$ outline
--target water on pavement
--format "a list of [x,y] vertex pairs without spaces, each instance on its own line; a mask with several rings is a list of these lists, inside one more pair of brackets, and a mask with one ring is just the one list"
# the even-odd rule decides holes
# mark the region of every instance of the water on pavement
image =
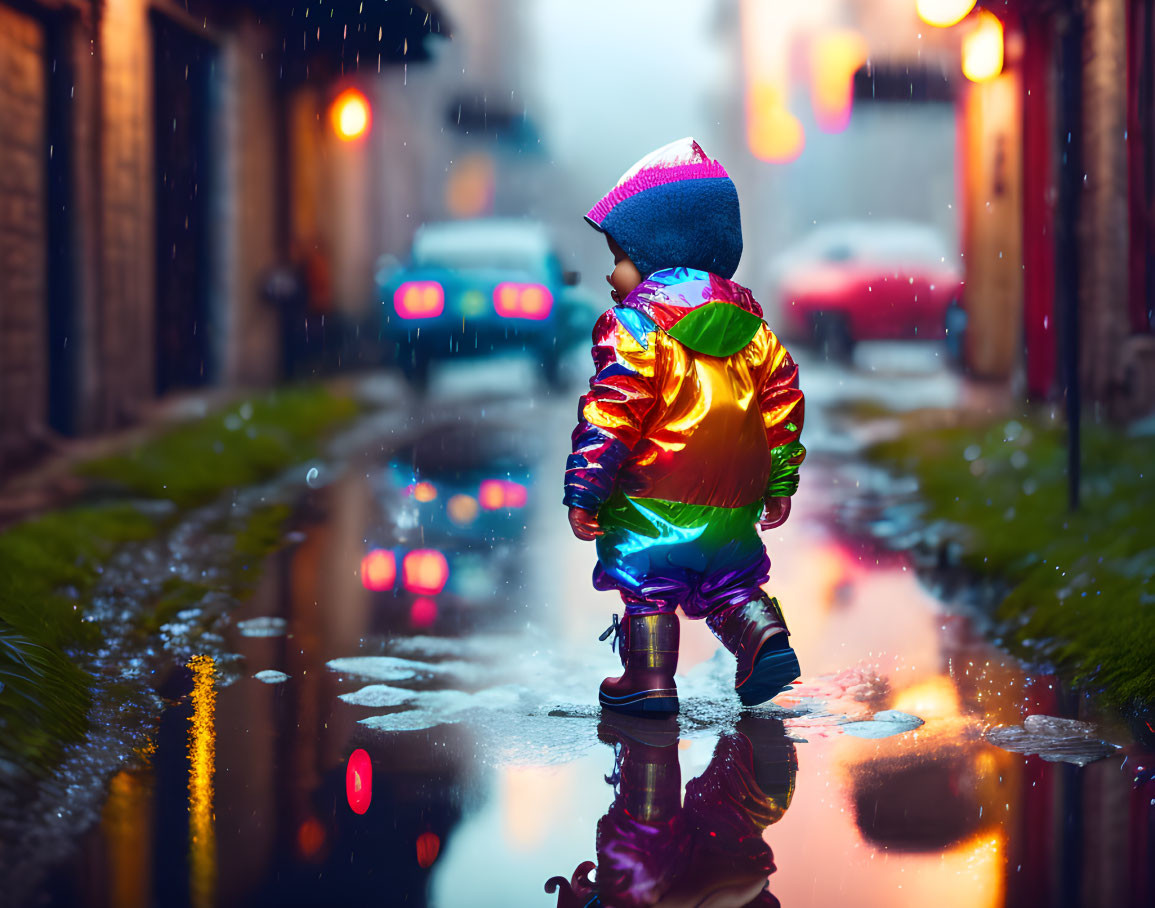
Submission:
[[731,689],[733,663],[701,622],[684,622],[678,682],[684,710],[673,727],[643,728],[601,720],[595,690],[618,660],[598,638],[619,603],[589,585],[594,551],[569,535],[559,488],[579,383],[564,393],[537,392],[533,368],[515,361],[456,367],[437,375],[428,400],[411,404],[429,430],[401,448],[374,443],[341,475],[310,481],[293,544],[269,560],[260,587],[224,632],[229,649],[241,656],[239,678],[223,685],[212,657],[194,658],[176,679],[149,759],[114,776],[101,820],[45,890],[47,902],[101,905],[347,904],[496,906],[649,904],[860,906],[1140,905],[1155,897],[1155,795],[1150,756],[1110,723],[1063,726],[1027,716],[1075,716],[1079,704],[1045,674],[1031,673],[982,639],[970,617],[941,603],[916,577],[911,556],[837,524],[834,517],[881,480],[853,460],[857,439],[824,413],[823,403],[883,393],[910,406],[955,404],[965,391],[939,364],[934,347],[864,350],[855,372],[804,362],[810,455],[790,522],[765,536],[774,565],[769,589],[783,604],[803,670],[802,682],[770,706],[743,712]]

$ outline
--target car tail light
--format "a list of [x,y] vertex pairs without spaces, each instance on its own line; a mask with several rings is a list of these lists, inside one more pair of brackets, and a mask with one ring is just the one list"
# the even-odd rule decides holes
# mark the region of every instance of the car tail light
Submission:
[[347,762],[346,779],[346,788],[347,800],[350,808],[355,814],[362,815],[366,813],[372,801],[372,762],[366,750],[358,748],[352,752]]
[[478,498],[481,508],[485,510],[493,510],[519,508],[526,506],[528,496],[526,487],[518,483],[507,480],[497,479],[488,479],[481,482]]
[[406,590],[419,595],[432,596],[440,593],[445,586],[449,575],[449,568],[446,558],[440,551],[432,549],[410,551],[404,558],[402,567],[403,583]]
[[440,316],[444,309],[444,289],[439,283],[431,281],[415,281],[401,284],[394,293],[394,308],[399,316],[407,319],[430,318]]
[[539,320],[547,318],[552,310],[553,299],[549,289],[539,284],[526,284],[505,282],[498,285],[494,291],[494,307],[498,315],[509,318],[521,318]]
[[392,589],[396,579],[396,564],[395,557],[392,551],[380,549],[374,549],[364,556],[361,563],[361,581],[364,588],[370,591],[382,591]]

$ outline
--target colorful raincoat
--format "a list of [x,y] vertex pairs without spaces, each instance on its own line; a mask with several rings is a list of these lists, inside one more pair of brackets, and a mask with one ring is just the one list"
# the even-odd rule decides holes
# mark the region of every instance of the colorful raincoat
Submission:
[[595,374],[579,405],[579,422],[573,434],[573,452],[567,463],[565,504],[596,512],[604,534],[598,537],[594,587],[619,590],[630,615],[671,610],[679,605],[693,618],[756,598],[768,578],[769,560],[756,528],[766,496],[792,496],[805,450],[799,442],[805,406],[794,361],[762,320],[762,310],[745,287],[703,271],[678,268],[655,272],[617,306],[603,314],[593,331]]

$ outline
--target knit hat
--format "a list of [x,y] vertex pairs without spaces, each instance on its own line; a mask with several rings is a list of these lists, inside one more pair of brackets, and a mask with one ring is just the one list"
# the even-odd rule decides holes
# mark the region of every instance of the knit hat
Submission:
[[722,164],[708,158],[696,141],[686,136],[647,155],[624,174],[612,190],[595,205],[585,218],[595,228],[611,236],[633,261],[644,277],[666,268],[683,267],[701,270],[729,279],[737,268],[743,248],[737,191]]

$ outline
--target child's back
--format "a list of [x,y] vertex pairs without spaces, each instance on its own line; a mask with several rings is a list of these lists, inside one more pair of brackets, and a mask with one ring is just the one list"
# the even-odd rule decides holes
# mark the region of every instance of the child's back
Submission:
[[[762,311],[748,290],[733,282],[704,272],[681,268],[655,272],[617,307],[604,314],[595,329],[594,359],[599,374],[612,365],[619,366],[598,380],[604,391],[585,396],[586,421],[603,424],[632,449],[616,476],[617,488],[629,496],[728,508],[761,503],[773,470],[770,451],[799,437],[778,417],[788,410],[800,425],[802,398],[795,381],[796,371],[783,348],[762,320]],[[763,415],[769,410],[774,418],[768,426]]]
[[799,441],[804,407],[795,364],[763,322],[761,310],[747,289],[729,280],[742,250],[736,193],[724,170],[690,140],[682,140],[639,162],[587,218],[608,236],[616,267],[609,279],[618,305],[604,314],[593,331],[595,374],[582,401],[566,476],[566,498],[577,535],[598,540],[594,587],[620,591],[628,617],[622,626],[624,676],[602,683],[602,705],[623,711],[660,714],[677,710],[672,670],[677,658],[677,606],[689,617],[703,617],[739,661],[736,687],[745,702],[762,702],[798,674],[778,605],[761,592],[770,564],[756,528],[763,511],[784,520],[805,452]]

